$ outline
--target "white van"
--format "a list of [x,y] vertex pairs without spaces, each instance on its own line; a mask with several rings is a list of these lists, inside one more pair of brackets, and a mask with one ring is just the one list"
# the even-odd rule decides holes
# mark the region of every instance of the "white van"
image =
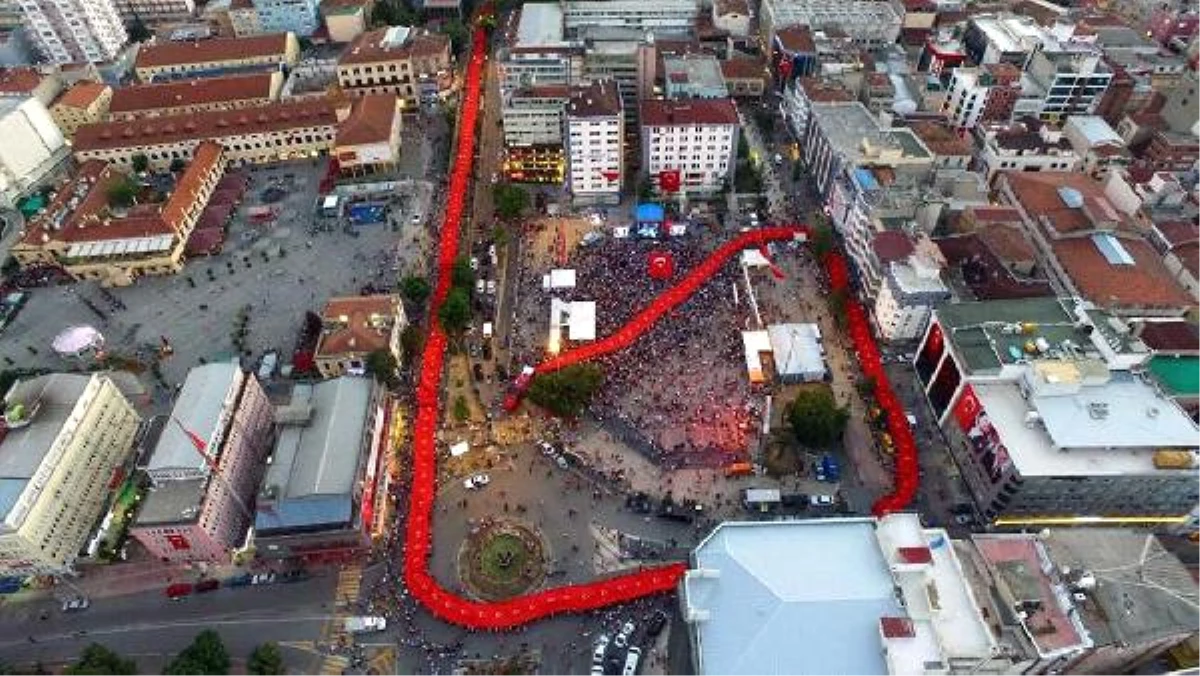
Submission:
[[640,659],[641,651],[637,645],[629,648],[626,660],[622,672],[622,676],[634,676],[637,672]]

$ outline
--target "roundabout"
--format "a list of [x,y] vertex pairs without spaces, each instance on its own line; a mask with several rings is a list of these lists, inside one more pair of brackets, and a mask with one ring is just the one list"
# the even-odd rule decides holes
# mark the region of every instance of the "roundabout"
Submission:
[[518,596],[540,586],[546,575],[547,546],[535,528],[515,521],[494,519],[477,526],[463,542],[458,555],[458,569],[460,581],[476,597],[490,601],[496,601]]

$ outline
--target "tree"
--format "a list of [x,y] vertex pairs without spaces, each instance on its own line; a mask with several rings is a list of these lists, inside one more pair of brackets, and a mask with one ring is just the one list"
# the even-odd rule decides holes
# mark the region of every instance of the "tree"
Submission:
[[652,182],[648,176],[645,176],[639,181],[637,191],[639,202],[648,202],[654,198],[654,190]]
[[137,188],[131,181],[126,180],[117,183],[110,188],[107,193],[108,203],[110,207],[119,208],[127,208],[131,206],[136,202]]
[[139,17],[135,17],[127,27],[127,32],[131,41],[138,43],[144,42],[153,36],[152,32],[146,27],[143,21]]
[[493,242],[497,248],[502,248],[507,245],[510,240],[510,235],[508,229],[501,225],[496,225],[492,231],[492,236]]
[[423,277],[414,275],[410,275],[403,278],[400,286],[401,292],[405,298],[416,305],[422,305],[429,296],[431,292],[431,288],[429,282]]
[[450,38],[453,52],[457,54],[461,54],[469,39],[470,35],[469,31],[460,19],[452,19],[444,24],[441,31]]
[[491,33],[495,28],[497,24],[497,20],[495,14],[488,14],[481,19],[479,23],[488,33]]
[[452,413],[455,419],[461,422],[466,421],[470,416],[470,409],[466,397],[462,395],[458,395],[453,402],[453,409]]
[[837,406],[832,390],[827,385],[802,390],[792,402],[788,404],[786,411],[787,419],[797,440],[804,446],[813,447],[825,447],[839,439],[843,432],[850,416],[847,408]]
[[831,252],[834,246],[833,232],[828,225],[818,225],[812,228],[812,239],[811,246],[814,257],[818,260],[822,259]]
[[403,360],[405,364],[412,364],[416,359],[419,354],[423,344],[423,335],[420,329],[416,325],[409,324],[401,332],[400,340]]
[[131,166],[135,172],[140,173],[147,171],[149,164],[149,159],[144,153],[136,153],[131,158]]
[[475,274],[470,265],[469,259],[464,256],[459,256],[454,262],[451,273],[451,281],[454,288],[465,290],[469,295],[475,283]]
[[390,351],[386,349],[377,349],[368,354],[364,368],[377,380],[390,387],[396,386],[397,382],[398,363]]
[[531,401],[559,416],[574,417],[586,406],[594,392],[600,387],[604,379],[603,372],[599,366],[592,364],[576,364],[555,372],[538,376],[529,388],[528,396]]
[[124,658],[99,643],[92,643],[86,647],[77,662],[67,667],[64,673],[71,675],[136,674],[137,670],[136,664],[133,660]]
[[247,669],[251,674],[266,675],[276,675],[285,673],[285,667],[280,649],[275,642],[267,642],[256,647],[250,655],[247,665]]
[[450,333],[458,334],[465,330],[470,321],[471,315],[470,301],[467,292],[461,288],[453,288],[448,294],[438,312],[438,318],[444,330]]
[[181,158],[175,158],[170,162],[169,169],[173,173],[178,173],[184,170],[187,165],[186,161]]
[[223,675],[228,673],[231,663],[228,652],[217,632],[210,629],[201,632],[188,647],[183,650],[166,666],[163,673],[168,675],[199,674]]
[[370,19],[371,27],[379,27],[396,25],[396,13],[394,8],[389,0],[381,0],[375,4]]
[[518,217],[528,208],[530,201],[528,192],[521,187],[506,183],[497,183],[493,189],[493,198],[496,210],[503,219],[513,219]]

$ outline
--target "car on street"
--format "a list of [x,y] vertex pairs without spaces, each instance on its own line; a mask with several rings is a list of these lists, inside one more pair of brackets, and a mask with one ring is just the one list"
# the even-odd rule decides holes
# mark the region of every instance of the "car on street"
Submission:
[[256,574],[251,578],[251,585],[266,585],[275,582],[276,574],[272,572],[266,572],[262,573]]
[[481,488],[489,484],[490,482],[490,476],[484,472],[470,476],[464,480],[464,487],[470,490]]
[[817,495],[815,494],[810,496],[810,504],[814,507],[831,507],[834,503],[833,497],[828,495]]
[[471,257],[469,261],[470,269],[473,271],[479,271],[479,259],[476,257]]
[[496,284],[495,280],[488,280],[486,283],[486,290],[488,295],[496,295]]
[[62,605],[62,610],[64,613],[69,612],[77,612],[87,609],[90,605],[90,601],[84,597],[76,597],[65,601]]
[[615,647],[624,648],[629,645],[629,641],[636,628],[635,624],[631,621],[626,621],[621,627],[614,640]]
[[640,660],[641,651],[639,647],[635,646],[629,649],[624,666],[622,670],[622,676],[634,676],[637,672]]
[[205,593],[215,591],[220,588],[220,583],[218,579],[205,579],[198,581],[195,585],[195,593]]
[[410,218],[410,222],[414,225],[419,225],[422,220],[422,216],[418,213],[414,213]]
[[498,260],[496,244],[489,245],[489,257],[491,261],[492,265],[497,265]]
[[602,674],[604,660],[611,639],[605,634],[601,634],[595,643],[593,648],[592,671],[593,674]]
[[555,462],[559,468],[565,470],[569,468],[569,462],[567,458],[563,455],[555,455]]
[[478,295],[483,295],[485,288],[485,281],[482,279],[477,279],[475,285],[475,293]]
[[537,444],[542,453],[548,457],[553,456],[556,454],[554,447],[548,442],[544,440],[539,440]]
[[165,588],[165,595],[172,600],[178,600],[190,595],[193,591],[193,585],[189,583],[174,583]]
[[668,618],[667,614],[661,610],[657,610],[651,614],[647,620],[647,635],[652,639],[656,638],[666,626]]

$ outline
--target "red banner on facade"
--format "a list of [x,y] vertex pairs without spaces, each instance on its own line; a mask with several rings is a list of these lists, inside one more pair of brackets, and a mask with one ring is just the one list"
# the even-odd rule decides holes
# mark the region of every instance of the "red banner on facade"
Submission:
[[681,187],[681,174],[680,170],[665,170],[659,173],[659,187],[664,192],[678,192]]

